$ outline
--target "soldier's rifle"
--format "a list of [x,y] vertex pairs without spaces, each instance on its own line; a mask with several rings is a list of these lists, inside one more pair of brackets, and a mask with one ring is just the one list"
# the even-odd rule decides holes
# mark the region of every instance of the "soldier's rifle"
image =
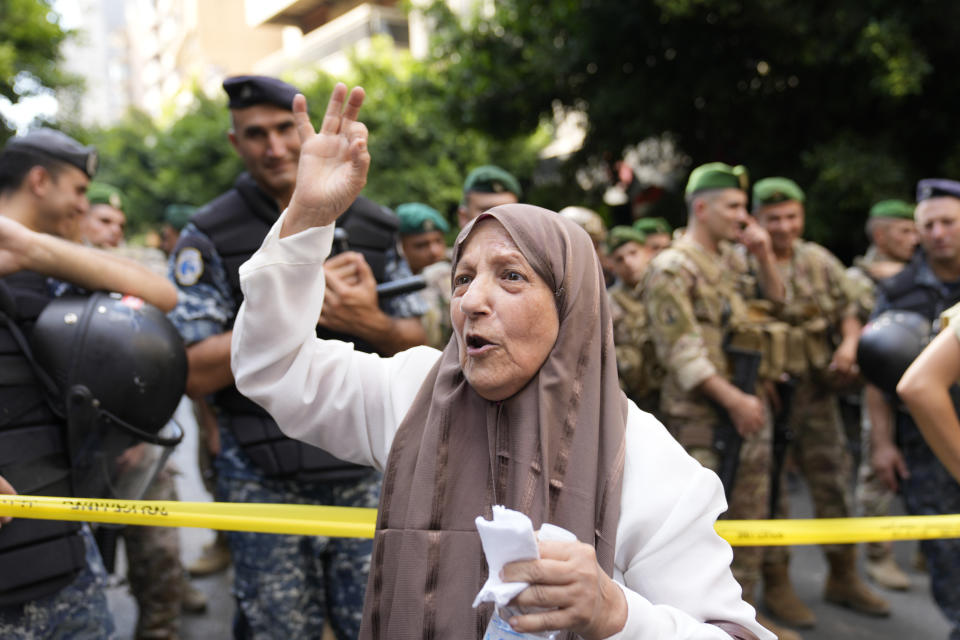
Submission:
[[[714,403],[718,411],[719,421],[714,431],[714,446],[720,456],[718,474],[723,485],[726,499],[730,502],[739,464],[742,437],[737,430],[728,412],[719,403]],[[759,351],[726,344],[725,349],[731,369],[731,383],[741,391],[755,396],[758,373],[762,357]]]

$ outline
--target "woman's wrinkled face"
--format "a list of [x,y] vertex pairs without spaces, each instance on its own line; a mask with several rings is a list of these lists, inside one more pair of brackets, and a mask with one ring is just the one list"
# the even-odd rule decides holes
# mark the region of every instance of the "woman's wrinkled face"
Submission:
[[481,397],[493,401],[509,398],[522,389],[532,378],[546,360],[558,336],[559,322],[553,291],[526,260],[503,226],[493,218],[485,218],[477,224],[465,242],[453,276],[454,282],[450,308],[454,330],[459,348],[460,365],[468,382]]

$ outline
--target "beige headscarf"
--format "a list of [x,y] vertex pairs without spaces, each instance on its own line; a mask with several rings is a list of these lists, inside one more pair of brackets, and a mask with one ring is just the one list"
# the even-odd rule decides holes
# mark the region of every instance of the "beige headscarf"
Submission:
[[[612,576],[621,494],[627,401],[618,385],[611,321],[601,270],[589,236],[575,224],[551,211],[526,205],[504,205],[482,215],[500,221],[532,267],[554,291],[559,317],[558,339],[543,366],[519,393],[501,402],[484,401],[468,384],[459,366],[458,344],[454,335],[420,389],[394,440],[385,473],[361,638],[384,640],[481,638],[492,609],[472,610],[471,603],[487,575],[474,517],[491,517],[491,506],[498,503],[527,514],[536,528],[547,521],[573,531],[580,541],[594,544],[601,567]],[[453,260],[454,269],[476,221],[464,228],[457,239]]]

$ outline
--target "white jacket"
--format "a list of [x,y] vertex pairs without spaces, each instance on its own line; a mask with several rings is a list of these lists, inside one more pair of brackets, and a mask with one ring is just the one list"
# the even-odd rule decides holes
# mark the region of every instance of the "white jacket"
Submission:
[[[244,299],[233,330],[231,365],[239,390],[269,411],[286,435],[323,448],[344,460],[383,469],[397,429],[440,352],[428,347],[417,347],[388,358],[354,351],[351,344],[316,339],[314,329],[321,310],[325,283],[322,264],[330,252],[334,226],[312,229],[280,240],[281,216],[256,254],[239,269]],[[626,595],[629,613],[625,629],[611,637],[618,640],[729,638],[728,634],[705,621],[730,621],[744,626],[763,640],[775,637],[756,622],[753,608],[741,599],[741,590],[730,571],[731,547],[714,532],[713,522],[727,508],[718,477],[692,460],[654,417],[629,404],[620,518],[616,541],[614,578]]]

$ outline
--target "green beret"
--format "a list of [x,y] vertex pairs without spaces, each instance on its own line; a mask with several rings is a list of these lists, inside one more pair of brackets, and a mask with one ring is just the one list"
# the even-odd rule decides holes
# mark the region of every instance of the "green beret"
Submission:
[[700,191],[716,189],[724,189],[731,188],[746,191],[749,184],[749,179],[747,170],[743,165],[731,166],[721,162],[712,162],[697,167],[691,173],[684,193],[688,196]]
[[871,207],[869,214],[869,218],[893,218],[913,220],[915,205],[902,200],[894,199],[889,199],[878,202]]
[[647,235],[660,234],[672,235],[672,228],[663,217],[656,217],[654,218],[641,218],[634,222],[633,228]]
[[470,192],[495,193],[510,192],[520,198],[522,193],[519,183],[515,177],[501,168],[493,165],[485,165],[473,169],[468,175],[463,186],[463,191],[465,195]]
[[805,202],[805,195],[801,188],[792,180],[784,177],[770,177],[758,181],[753,187],[753,203],[755,207],[770,205],[790,201]]
[[183,229],[197,210],[194,206],[183,204],[169,204],[164,211],[164,222],[168,224],[178,231]]
[[449,232],[449,224],[437,210],[423,203],[406,203],[396,207],[396,213],[400,220],[399,233],[403,235],[424,233],[434,231],[440,231],[444,233]]
[[102,204],[107,204],[119,210],[123,210],[123,196],[119,189],[111,185],[100,182],[94,182],[89,184],[87,191],[87,197],[91,205]]
[[607,236],[607,243],[608,249],[611,253],[629,241],[635,242],[642,246],[646,240],[646,235],[642,232],[633,227],[621,225],[613,227],[609,232]]

